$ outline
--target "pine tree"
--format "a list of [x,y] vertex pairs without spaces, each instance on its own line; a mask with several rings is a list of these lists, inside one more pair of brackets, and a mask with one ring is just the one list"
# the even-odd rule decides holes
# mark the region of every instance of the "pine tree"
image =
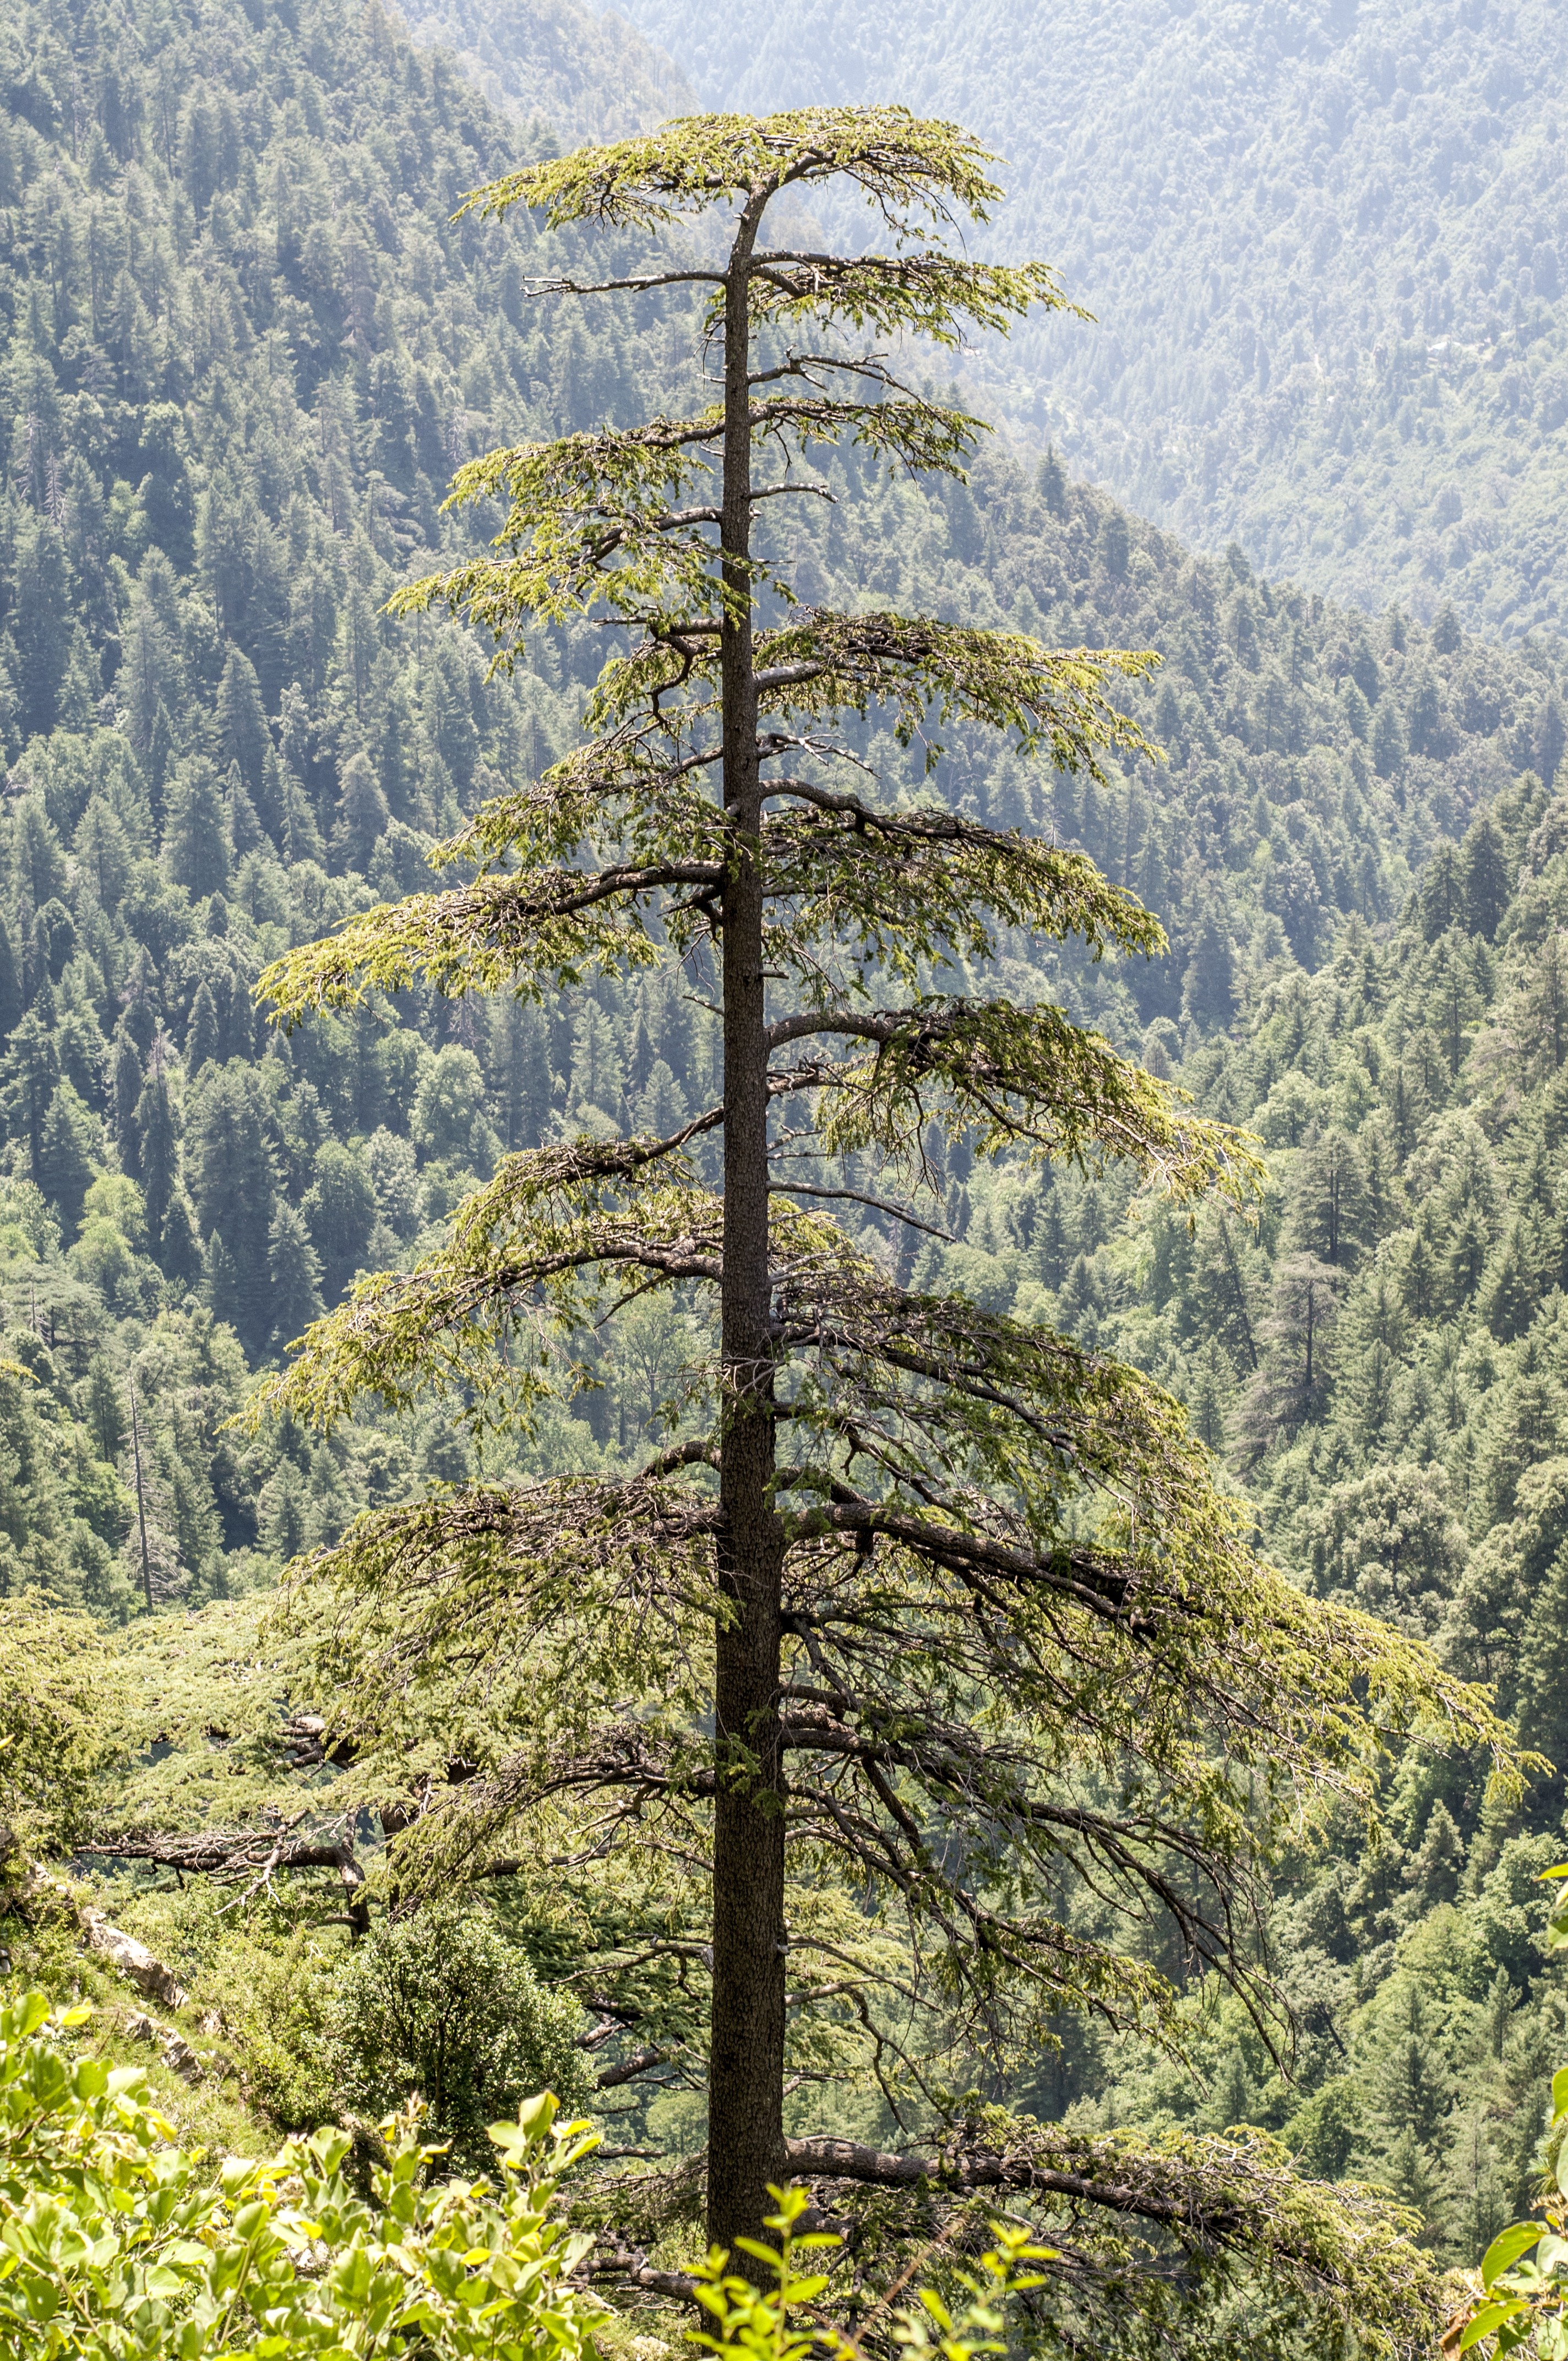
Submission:
[[214,1320],[231,1325],[237,1333],[249,1324],[240,1268],[221,1232],[215,1230],[208,1236],[203,1257],[203,1294]]
[[[976,422],[901,385],[874,351],[825,352],[843,332],[956,339],[1059,299],[1048,271],[975,263],[927,232],[926,216],[992,203],[985,156],[955,129],[891,109],[816,110],[766,119],[694,118],[645,139],[530,167],[470,203],[629,232],[721,205],[729,250],[609,283],[703,289],[723,398],[698,416],[498,452],[461,472],[459,497],[510,500],[499,548],[396,600],[408,612],[444,598],[514,651],[523,631],[595,611],[632,634],[599,677],[587,741],[537,782],[489,803],[446,851],[477,867],[474,883],[369,913],[270,970],[264,984],[285,1022],[422,977],[445,993],[508,987],[538,998],[681,955],[700,966],[723,1026],[722,1097],[667,1137],[579,1138],[511,1159],[416,1273],[367,1281],[269,1394],[307,1416],[455,1385],[484,1422],[577,1382],[566,1335],[629,1293],[693,1293],[717,1309],[718,1355],[692,1381],[688,1427],[635,1477],[473,1488],[361,1520],[315,1578],[336,1583],[334,1715],[372,1760],[404,1761],[378,1669],[394,1628],[399,1676],[449,1684],[483,1660],[488,1769],[422,1816],[418,1841],[451,1877],[540,1808],[615,1828],[676,1885],[709,1864],[707,2224],[719,2244],[760,2230],[767,2185],[793,2169],[876,2180],[887,2162],[844,2141],[784,2140],[786,1959],[806,1957],[821,1863],[906,1927],[897,1980],[932,1975],[944,2048],[1007,2042],[1071,2004],[1146,2022],[1169,1997],[1144,1959],[1063,1924],[1063,1882],[1108,1880],[1132,1913],[1174,1913],[1186,1951],[1247,1982],[1229,1912],[1263,1828],[1302,1776],[1357,1784],[1365,1746],[1352,1682],[1427,1710],[1437,1671],[1368,1623],[1316,1607],[1256,1558],[1173,1404],[1139,1376],[955,1296],[906,1294],[826,1213],[844,1154],[914,1190],[929,1121],[990,1156],[1118,1155],[1179,1199],[1251,1185],[1246,1150],[1053,1007],[944,990],[948,961],[988,962],[1001,925],[1137,955],[1161,947],[1157,923],[1080,855],[842,777],[835,724],[878,709],[908,744],[928,719],[1004,730],[1064,770],[1101,774],[1106,749],[1146,750],[1108,696],[1145,658],[1053,653],[1027,637],[890,613],[772,607],[752,522],[765,502],[815,488],[794,468],[756,483],[753,459],[850,442],[870,460],[959,475]],[[762,246],[768,204],[844,174],[894,231],[894,251],[841,258]],[[834,1940],[833,1982],[896,2042],[911,2022],[851,1925]],[[784,1100],[819,1159],[781,1161],[771,1112]]]
[[1493,941],[1508,903],[1509,881],[1504,851],[1495,818],[1484,810],[1466,834],[1463,849],[1463,884],[1465,923],[1470,933],[1482,935],[1487,942]]
[[21,974],[10,935],[4,916],[0,913],[0,1038],[9,1035],[20,1021],[25,1008]]
[[269,1351],[279,1355],[322,1312],[321,1266],[301,1213],[281,1198],[277,1202],[268,1234],[268,1267],[271,1295],[272,1329],[269,1340]]
[[280,774],[280,848],[290,867],[305,861],[320,862],[324,859],[324,845],[315,814],[303,785],[294,773],[284,766]]
[[1220,1027],[1229,1025],[1235,1012],[1234,961],[1231,940],[1219,917],[1212,912],[1204,916],[1183,981],[1183,1016],[1202,1026]]
[[372,1179],[363,1155],[333,1140],[323,1147],[316,1159],[316,1178],[302,1208],[328,1295],[334,1301],[352,1278],[364,1254],[378,1213]]
[[1420,884],[1419,904],[1422,931],[1427,943],[1433,943],[1465,917],[1466,901],[1462,863],[1455,847],[1444,839],[1434,848]]
[[1371,748],[1375,767],[1379,777],[1386,779],[1396,778],[1404,766],[1407,750],[1405,731],[1398,706],[1390,694],[1380,699],[1374,712],[1371,733]]
[[59,1210],[67,1236],[71,1235],[82,1220],[82,1202],[94,1176],[95,1159],[100,1148],[98,1127],[89,1110],[69,1080],[62,1078],[54,1092],[41,1134],[36,1178],[44,1194]]
[[1533,749],[1536,771],[1548,796],[1552,793],[1568,741],[1568,728],[1565,724],[1562,706],[1554,691],[1549,693],[1542,702],[1536,727]]
[[332,844],[334,858],[339,867],[364,873],[369,866],[374,851],[389,822],[389,808],[367,756],[357,751],[343,767]]
[[138,1171],[143,1182],[150,1253],[165,1268],[163,1246],[165,1222],[176,1186],[178,1172],[178,1137],[166,1071],[162,1039],[155,1043],[145,1082],[135,1111]]
[[203,1065],[218,1057],[221,1045],[221,1033],[216,1006],[209,981],[203,978],[194,997],[185,1046],[184,1062],[187,1074],[193,1078]]
[[203,757],[190,757],[178,767],[168,791],[164,849],[170,873],[194,899],[226,890],[230,874],[230,851],[223,794],[214,766]]
[[46,980],[39,987],[32,1005],[10,1036],[0,1068],[7,1127],[12,1137],[26,1141],[29,1176],[39,1184],[45,1126],[60,1075],[52,997]]
[[218,690],[216,708],[220,760],[225,770],[230,763],[236,765],[245,788],[251,799],[259,800],[263,791],[265,766],[271,751],[271,741],[255,668],[242,650],[229,646]]
[[1368,1210],[1365,1177],[1355,1144],[1343,1129],[1334,1127],[1302,1149],[1296,1173],[1289,1224],[1289,1241],[1324,1262],[1347,1268],[1353,1267],[1365,1236]]
[[[263,1106],[254,1069],[235,1062],[206,1070],[200,1091],[193,1092],[190,1132],[190,1158],[195,1211],[214,1312],[233,1324],[251,1359],[260,1358],[272,1325],[270,1290],[266,1252],[276,1185]],[[222,1240],[223,1254],[214,1259],[214,1239]]]
[[161,1268],[169,1279],[186,1288],[194,1287],[203,1272],[203,1260],[194,1211],[185,1191],[178,1189],[169,1202],[162,1225],[159,1257]]
[[225,785],[225,815],[229,840],[235,859],[238,862],[266,840],[266,835],[254,803],[242,777],[238,763],[230,763]]
[[504,1113],[504,1139],[508,1149],[541,1144],[552,1110],[553,1079],[550,1065],[547,1025],[538,1007],[510,996],[499,1003],[496,1028],[496,1065],[499,1097]]

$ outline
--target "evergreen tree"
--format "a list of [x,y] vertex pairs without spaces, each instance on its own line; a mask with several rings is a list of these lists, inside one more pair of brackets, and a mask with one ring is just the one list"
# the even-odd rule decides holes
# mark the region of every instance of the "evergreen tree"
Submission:
[[226,891],[230,876],[230,850],[223,794],[214,766],[203,757],[189,757],[178,766],[168,790],[164,848],[170,873],[193,899]]
[[301,1213],[280,1198],[275,1206],[268,1236],[268,1264],[273,1326],[268,1344],[270,1353],[280,1354],[323,1311],[321,1266]]
[[1494,941],[1508,901],[1509,881],[1503,848],[1495,820],[1489,812],[1481,812],[1466,834],[1463,850],[1463,885],[1465,924],[1471,934],[1483,936],[1487,942]]
[[187,1073],[193,1078],[204,1064],[217,1058],[221,1049],[221,1030],[215,1004],[209,981],[203,978],[192,1003],[191,1020],[186,1038],[184,1061]]
[[193,1209],[184,1191],[177,1191],[170,1200],[163,1221],[159,1254],[160,1266],[169,1280],[187,1288],[194,1287],[203,1273],[203,1257]]
[[335,1300],[352,1279],[364,1256],[377,1215],[377,1199],[370,1173],[362,1154],[333,1140],[323,1147],[316,1160],[316,1179],[302,1208],[329,1298]]
[[73,1234],[81,1220],[83,1201],[94,1176],[95,1158],[99,1150],[98,1126],[69,1080],[62,1078],[54,1091],[41,1135],[35,1178],[47,1199],[58,1208],[66,1235]]
[[164,1268],[164,1228],[178,1177],[178,1138],[164,1060],[163,1047],[160,1041],[155,1049],[136,1109],[137,1167],[143,1183],[150,1253]]
[[[473,885],[370,913],[270,971],[264,986],[286,1021],[412,980],[543,994],[672,952],[707,962],[723,1026],[723,1101],[672,1137],[576,1140],[512,1159],[414,1276],[385,1276],[323,1327],[271,1398],[302,1414],[338,1414],[365,1391],[401,1401],[427,1383],[548,1391],[558,1346],[524,1345],[541,1297],[565,1332],[620,1291],[698,1288],[718,1309],[718,1357],[691,1402],[707,1420],[630,1478],[469,1490],[361,1522],[321,1574],[338,1585],[336,1719],[364,1750],[401,1746],[351,1632],[398,1625],[400,1675],[461,1682],[445,1602],[461,1584],[461,1649],[493,1687],[506,1651],[529,1716],[489,1739],[495,1770],[421,1822],[451,1873],[539,1804],[617,1795],[640,1844],[707,1857],[711,1879],[707,2216],[716,2241],[760,2230],[768,2184],[792,2169],[885,2178],[885,2161],[844,2141],[784,2140],[785,1958],[810,1913],[787,1874],[794,1846],[909,1915],[901,1980],[939,1945],[947,2033],[1086,2001],[1113,2015],[1153,1997],[1146,1966],[1060,1925],[1063,1874],[1113,1880],[1132,1907],[1176,1910],[1184,1944],[1246,1982],[1223,1925],[1259,1819],[1311,1761],[1343,1779],[1361,1749],[1354,1681],[1431,1696],[1435,1670],[1319,1611],[1256,1561],[1167,1401],[1142,1379],[956,1295],[908,1296],[813,1202],[824,1189],[776,1158],[773,1102],[794,1099],[824,1156],[864,1150],[909,1188],[930,1119],[987,1153],[1117,1151],[1181,1197],[1247,1183],[1246,1154],[1055,1007],[931,990],[948,961],[990,961],[996,924],[1135,952],[1160,946],[1154,921],[1077,854],[836,778],[832,724],[884,703],[907,738],[927,712],[1005,729],[1070,772],[1142,741],[1106,697],[1139,658],[1053,654],[1032,639],[883,612],[793,609],[761,623],[752,512],[784,485],[753,482],[753,453],[855,439],[877,456],[957,474],[974,423],[898,385],[872,354],[821,357],[827,327],[956,335],[1058,299],[1048,273],[975,263],[923,234],[922,212],[983,211],[995,195],[972,143],[897,110],[817,110],[770,119],[693,118],[644,140],[524,170],[471,203],[622,230],[724,203],[729,250],[674,272],[707,288],[724,398],[698,418],[502,451],[464,471],[459,492],[511,500],[499,550],[400,596],[405,611],[444,598],[514,652],[523,630],[596,609],[633,633],[599,678],[589,739],[533,786],[488,804],[450,850],[477,865]],[[770,202],[843,174],[894,229],[895,253],[804,258],[761,243]],[[1110,1817],[1072,1763],[1158,1803],[1159,1824]],[[869,2010],[879,1981],[848,1929],[834,1951]],[[1243,1746],[1247,1795],[1188,1769]],[[684,1150],[712,1135],[722,1193],[703,1189]],[[1124,1508],[1100,1519],[1079,1488],[1091,1470]],[[583,1629],[604,1635],[593,1672],[581,1667]],[[883,973],[907,996],[877,1005]]]
[[45,1124],[60,1082],[60,1067],[54,1028],[52,999],[46,982],[39,989],[31,1008],[11,1034],[0,1068],[8,1135],[26,1143],[29,1176],[40,1183]]
[[0,1038],[10,1035],[21,1019],[25,1005],[22,989],[22,976],[4,916],[0,913]]
[[1376,770],[1380,778],[1390,779],[1398,776],[1404,765],[1407,749],[1406,733],[1398,705],[1391,697],[1379,699],[1373,717],[1371,733],[1371,749]]
[[356,751],[344,766],[339,789],[336,818],[332,835],[332,851],[337,866],[363,873],[369,868],[377,845],[387,827],[389,817],[387,801],[366,753]]
[[1234,961],[1231,941],[1218,917],[1211,913],[1203,917],[1193,952],[1183,980],[1183,1013],[1187,1019],[1201,1026],[1223,1027],[1230,1022],[1235,1012]]
[[1446,932],[1467,917],[1467,899],[1463,870],[1456,849],[1445,840],[1434,848],[1420,888],[1420,906],[1423,936],[1429,944],[1437,942]]
[[1291,1242],[1329,1265],[1352,1268],[1365,1238],[1368,1214],[1368,1196],[1365,1173],[1354,1142],[1337,1126],[1303,1148],[1294,1177],[1290,1219]]
[[254,1071],[237,1060],[205,1070],[190,1124],[190,1154],[194,1207],[214,1313],[230,1322],[252,1359],[262,1356],[271,1327],[270,1289],[265,1244],[270,1226],[276,1184],[265,1118]]
[[255,806],[241,775],[238,764],[231,762],[225,781],[225,798],[227,831],[235,860],[240,861],[267,840]]
[[255,668],[241,649],[231,645],[227,652],[215,701],[220,760],[225,770],[230,763],[236,765],[247,796],[258,804],[263,793],[266,764],[272,746]]
[[1258,1332],[1266,1352],[1240,1414],[1241,1430],[1250,1453],[1259,1456],[1278,1436],[1289,1437],[1321,1414],[1330,1397],[1331,1351],[1343,1275],[1310,1253],[1298,1253],[1283,1257],[1274,1272],[1270,1309]]
[[1568,740],[1568,728],[1565,724],[1561,702],[1553,690],[1543,699],[1536,726],[1533,752],[1536,771],[1547,794],[1552,794]]
[[[548,1027],[541,1012],[532,1005],[510,996],[499,1004],[495,1030],[495,1069],[502,1110],[504,1145],[510,1149],[539,1146],[544,1136],[552,1110],[554,1079],[550,1068]],[[634,1024],[630,1071],[635,1073],[638,1058],[638,1032],[643,1022],[640,1009]]]
[[285,767],[280,773],[280,842],[285,860],[291,865],[307,861],[319,862],[324,859],[324,844],[316,818],[303,785],[291,771]]

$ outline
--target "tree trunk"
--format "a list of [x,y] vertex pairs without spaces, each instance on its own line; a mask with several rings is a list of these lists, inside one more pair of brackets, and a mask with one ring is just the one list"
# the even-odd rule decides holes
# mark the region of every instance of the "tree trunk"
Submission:
[[710,2241],[732,2249],[737,2235],[762,2236],[767,2186],[785,2174],[782,2115],[784,1995],[783,1775],[778,1706],[783,1539],[772,1496],[774,1458],[773,1385],[768,1258],[768,1116],[762,883],[757,860],[761,804],[749,575],[751,465],[747,267],[765,197],[759,194],[744,209],[732,252],[725,316],[725,426],[721,538],[725,588],[747,605],[724,620],[722,644],[723,794],[740,849],[723,888],[724,1216],[721,1317],[722,1418],[718,1576],[723,1611],[717,1634],[716,1760],[707,2219]]

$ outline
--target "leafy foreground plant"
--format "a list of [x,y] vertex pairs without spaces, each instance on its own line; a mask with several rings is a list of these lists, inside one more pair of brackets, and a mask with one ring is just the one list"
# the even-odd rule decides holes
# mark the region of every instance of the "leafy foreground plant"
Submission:
[[1053,2251],[1033,2244],[1027,2230],[1001,2221],[987,2225],[994,2245],[979,2255],[975,2266],[948,2271],[952,2301],[935,2287],[922,2288],[917,2301],[897,2310],[887,2298],[863,2324],[860,2339],[820,2323],[819,2310],[832,2285],[829,2273],[797,2269],[797,2256],[837,2252],[843,2243],[837,2234],[799,2227],[810,2209],[807,2191],[795,2185],[769,2190],[777,2208],[764,2222],[777,2242],[743,2239],[737,2243],[751,2261],[760,2264],[765,2290],[727,2268],[729,2257],[716,2247],[695,2275],[694,2290],[713,2332],[691,2331],[690,2341],[723,2361],[735,2355],[759,2361],[804,2361],[816,2353],[836,2361],[862,2361],[862,2339],[872,2334],[879,2346],[890,2343],[924,2360],[939,2353],[945,2361],[970,2361],[978,2354],[1005,2351],[1002,2339],[1008,2302],[1046,2284],[1033,2264],[1060,2260]]
[[[832,2232],[797,2233],[810,2202],[801,2187],[773,2191],[776,2242],[738,2241],[763,2293],[715,2249],[695,2277],[695,2291],[716,2332],[693,2340],[711,2351],[803,2361],[814,2349],[835,2361],[859,2361],[897,2347],[926,2361],[969,2361],[975,2353],[1025,2349],[1047,2356],[1090,2354],[1150,2361],[1176,2351],[1211,2361],[1250,2361],[1262,2352],[1298,2361],[1341,2361],[1347,2351],[1409,2361],[1429,2356],[1453,2288],[1406,2235],[1419,2222],[1366,2190],[1326,2190],[1298,2182],[1273,2143],[1192,2142],[1209,2170],[1208,2202],[1216,2224],[1246,2204],[1278,2207],[1282,2246],[1296,2242],[1296,2277],[1258,2278],[1242,2258],[1210,2271],[1194,2250],[1165,2257],[1165,2303],[1150,2301],[1145,2255],[1042,2242],[1029,2222],[980,2213],[972,2203],[927,2239],[883,2295],[844,2283],[845,2243]],[[825,2274],[798,2275],[795,2256],[824,2249]],[[1210,2301],[1201,2323],[1188,2310],[1194,2281],[1205,2281]],[[1159,2203],[1152,2176],[1143,2190],[1154,2213]],[[895,2297],[913,2286],[916,2299],[899,2308]],[[1135,2179],[1141,2161],[1124,2158]]]
[[493,2126],[502,2183],[429,2182],[429,2168],[443,2151],[421,2144],[413,2112],[384,2125],[389,2161],[373,2171],[368,2202],[343,2174],[352,2141],[335,2127],[288,2143],[273,2158],[212,2161],[179,2149],[171,2127],[147,2100],[142,2070],[71,2056],[60,2039],[88,2016],[83,2008],[54,2015],[37,1993],[0,2015],[0,2355],[27,2361],[201,2361],[211,2356],[425,2356],[428,2361],[588,2360],[602,2305],[567,2282],[592,2242],[569,2231],[554,2211],[559,2178],[594,2145],[585,2124],[558,2125],[549,2093],[524,2103],[515,2123]]
[[[508,1869],[546,1890],[610,1879],[612,1906],[571,1972],[603,2014],[617,2080],[674,2064],[707,2081],[707,2229],[718,2246],[755,2235],[791,2167],[830,2182],[918,2183],[923,2169],[843,2141],[785,2141],[784,2080],[859,2077],[931,2118],[954,2059],[1004,2072],[1070,2008],[1169,2034],[1178,1961],[1236,1978],[1261,2007],[1255,1872],[1277,1827],[1330,1795],[1369,1803],[1384,1730],[1423,1725],[1508,1752],[1484,1701],[1374,1620],[1314,1606],[1258,1559],[1175,1405],[1137,1374],[956,1296],[918,1296],[826,1213],[834,1198],[917,1225],[927,1125],[1017,1157],[1121,1158],[1179,1201],[1254,1186],[1251,1149],[1052,1006],[937,987],[993,959],[1014,928],[1138,957],[1164,948],[1158,922],[1078,853],[876,791],[870,727],[987,729],[1097,777],[1107,748],[1147,749],[1108,690],[1153,661],[889,613],[800,609],[757,520],[828,488],[798,467],[806,449],[854,442],[900,466],[959,475],[979,423],[902,386],[871,339],[959,335],[1062,300],[1047,269],[979,265],[940,243],[949,210],[981,217],[997,194],[982,151],[953,126],[876,108],[697,119],[517,173],[469,202],[637,236],[686,212],[717,212],[729,248],[712,263],[677,254],[604,286],[701,290],[723,398],[696,415],[496,453],[462,472],[457,499],[510,499],[499,551],[401,594],[405,610],[443,600],[494,634],[505,664],[526,631],[592,616],[632,635],[601,674],[584,744],[540,778],[488,805],[444,851],[469,882],[373,911],[269,970],[262,987],[285,1023],[415,983],[544,997],[614,970],[679,959],[722,1013],[723,1099],[666,1137],[576,1138],[510,1159],[414,1271],[375,1278],[309,1336],[271,1406],[330,1422],[365,1398],[448,1397],[484,1441],[585,1383],[572,1333],[650,1293],[685,1298],[718,1333],[672,1403],[673,1443],[633,1476],[477,1486],[361,1521],[302,1575],[297,1598],[325,1628],[315,1673],[335,1757],[387,1796],[400,1887]],[[762,243],[769,204],[842,174],[891,232],[891,251],[835,258]],[[554,279],[535,291],[586,295],[602,283]]]

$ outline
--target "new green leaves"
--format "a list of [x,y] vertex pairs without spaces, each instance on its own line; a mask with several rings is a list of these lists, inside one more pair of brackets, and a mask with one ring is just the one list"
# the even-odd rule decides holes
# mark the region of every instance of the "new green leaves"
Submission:
[[524,2103],[516,2123],[494,2127],[501,2185],[430,2182],[440,2151],[420,2144],[417,2111],[384,2125],[389,2159],[374,2172],[369,2202],[345,2174],[352,2140],[336,2128],[290,2142],[276,2158],[211,2160],[175,2147],[172,2127],[148,2103],[142,2072],[73,2057],[66,2043],[88,2012],[49,2018],[47,2002],[36,1993],[0,2015],[0,2178],[5,2202],[0,2238],[0,2361],[219,2360],[219,2356],[420,2356],[426,2361],[488,2361],[525,2352],[535,2361],[589,2361],[602,2306],[570,2281],[590,2242],[567,2231],[554,2206],[560,2175],[593,2146],[583,2123],[558,2126],[549,2093]]
[[916,118],[902,106],[802,108],[762,118],[718,115],[684,118],[634,139],[576,151],[502,178],[469,197],[468,207],[499,217],[519,202],[543,212],[553,226],[583,220],[615,226],[652,225],[682,211],[705,210],[728,198],[746,199],[761,188],[781,188],[846,175],[887,212],[940,214],[950,201],[981,221],[1003,192],[984,170],[994,156],[954,124]]
[[[514,663],[530,621],[554,623],[600,606],[622,621],[688,632],[714,622],[726,609],[718,560],[717,453],[724,433],[723,412],[715,406],[689,420],[656,420],[634,430],[595,430],[554,442],[497,450],[463,467],[454,479],[448,508],[505,499],[509,512],[492,544],[503,557],[480,556],[406,587],[388,603],[393,614],[422,612],[438,603],[491,635],[503,667]],[[881,365],[809,355],[776,372],[806,379],[806,391],[756,396],[751,403],[751,442],[784,462],[784,476],[750,495],[752,507],[781,497],[828,497],[820,482],[788,473],[792,452],[848,442],[911,469],[960,475],[983,423],[960,410],[903,393],[872,401],[832,398],[809,387],[845,370],[892,387]],[[794,600],[787,580],[761,565],[752,577],[787,602]]]
[[1263,1167],[1250,1137],[1192,1115],[1177,1093],[1049,1005],[941,999],[932,995],[905,1011],[795,1019],[776,1028],[781,1041],[815,1030],[875,1043],[872,1055],[826,1070],[822,1131],[825,1146],[841,1153],[873,1145],[892,1156],[909,1157],[933,1115],[957,1135],[971,1128],[992,1153],[1010,1147],[1080,1162],[1091,1155],[1124,1158],[1179,1202],[1219,1190],[1241,1202],[1255,1194]]

